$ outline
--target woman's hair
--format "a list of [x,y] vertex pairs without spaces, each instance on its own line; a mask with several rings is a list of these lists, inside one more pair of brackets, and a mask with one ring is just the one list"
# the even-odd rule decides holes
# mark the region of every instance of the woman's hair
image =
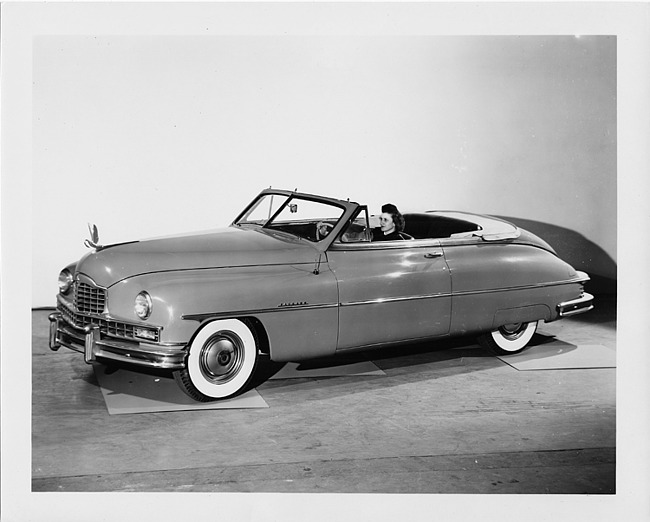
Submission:
[[386,213],[391,214],[393,221],[398,232],[402,232],[405,227],[405,220],[404,218],[395,205],[388,203],[390,204],[384,204],[381,209],[382,213]]

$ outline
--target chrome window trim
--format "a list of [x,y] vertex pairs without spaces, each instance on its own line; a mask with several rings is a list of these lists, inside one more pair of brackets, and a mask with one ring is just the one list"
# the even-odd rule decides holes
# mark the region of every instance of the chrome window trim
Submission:
[[373,241],[343,242],[338,239],[333,243],[328,250],[333,252],[356,251],[379,250],[406,249],[423,249],[435,247],[440,247],[440,239],[435,239],[425,238],[423,239],[385,241]]

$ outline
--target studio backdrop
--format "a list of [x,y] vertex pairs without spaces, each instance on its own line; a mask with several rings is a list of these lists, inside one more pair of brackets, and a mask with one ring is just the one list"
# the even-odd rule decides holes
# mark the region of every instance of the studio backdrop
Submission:
[[597,291],[616,291],[616,37],[598,36],[95,36],[42,35],[33,41],[33,241],[32,306],[54,306],[59,269],[86,253],[87,222],[98,224],[102,244],[226,226],[259,191],[270,186],[323,194],[368,204],[372,212],[379,212],[381,204],[391,201],[404,212],[437,209],[454,209],[503,216],[546,238],[567,261],[591,274]]

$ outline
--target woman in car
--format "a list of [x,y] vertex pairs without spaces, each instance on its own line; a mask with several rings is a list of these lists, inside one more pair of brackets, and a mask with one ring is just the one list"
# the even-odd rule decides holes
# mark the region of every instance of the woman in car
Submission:
[[395,205],[391,204],[386,204],[382,206],[382,213],[379,218],[380,223],[380,227],[373,229],[373,241],[384,241],[401,240],[404,238],[400,233],[404,230],[405,222],[404,218]]

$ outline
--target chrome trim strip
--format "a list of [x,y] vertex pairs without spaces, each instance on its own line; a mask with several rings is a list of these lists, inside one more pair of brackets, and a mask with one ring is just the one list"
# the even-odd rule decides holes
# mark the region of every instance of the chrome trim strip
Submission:
[[568,280],[565,281],[542,283],[531,285],[526,285],[514,287],[457,292],[434,294],[427,294],[423,295],[382,298],[373,299],[369,300],[340,303],[341,307],[378,304],[405,301],[428,299],[447,297],[459,297],[500,292],[533,289],[583,282],[582,280]]
[[343,307],[363,305],[368,305],[388,303],[406,301],[411,301],[447,297],[452,297],[453,294],[449,293],[436,294],[424,295],[401,297],[379,298],[369,300],[348,302],[344,303],[340,303],[340,306]]
[[268,313],[294,311],[299,311],[319,309],[337,308],[340,304],[336,303],[332,303],[330,304],[302,305],[290,306],[279,306],[275,308],[271,308],[253,309],[233,311],[200,313],[194,314],[185,314],[180,317],[184,320],[202,321],[206,319],[214,318],[233,317],[251,315],[256,315]]
[[156,342],[142,338],[137,338],[133,340],[141,345],[146,345],[158,348],[174,348],[180,346],[186,346],[187,343],[181,342]]
[[402,240],[385,241],[371,242],[366,241],[352,242],[333,242],[328,251],[333,252],[360,251],[403,249],[421,249],[440,248],[440,238],[433,239],[425,238],[426,239]]
[[477,290],[458,292],[452,292],[453,296],[464,296],[497,292],[510,291],[514,291],[532,289],[536,289],[554,286],[558,286],[572,284],[578,284],[586,282],[590,278],[584,279],[580,278],[569,280],[559,281],[526,285],[504,288],[495,289]]

